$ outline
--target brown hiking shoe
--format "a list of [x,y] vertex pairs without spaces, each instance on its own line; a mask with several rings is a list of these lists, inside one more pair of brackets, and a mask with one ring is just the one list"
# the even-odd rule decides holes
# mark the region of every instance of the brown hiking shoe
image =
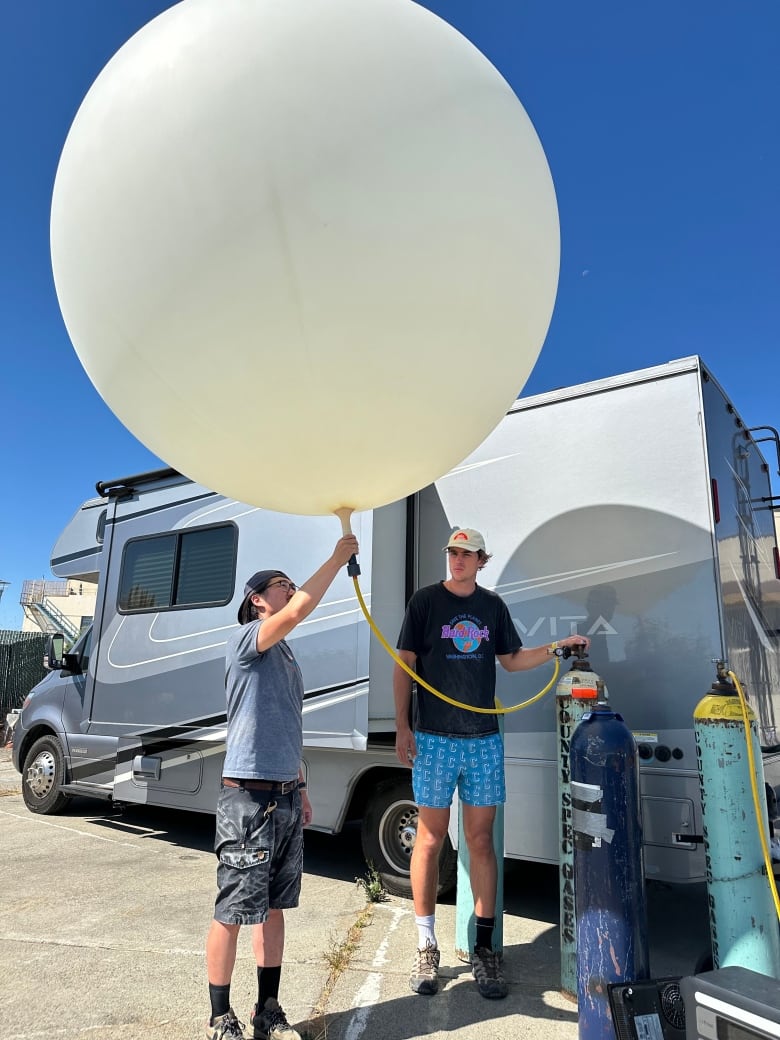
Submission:
[[275,998],[269,997],[261,1011],[255,1006],[250,1017],[254,1040],[301,1040],[300,1034],[290,1025],[283,1010]]
[[239,1021],[231,1007],[226,1014],[208,1020],[206,1028],[206,1035],[209,1040],[239,1040],[244,1040],[244,1025]]
[[418,994],[429,995],[435,994],[438,990],[438,975],[440,960],[440,950],[428,940],[424,949],[416,949],[414,965],[410,977],[410,985],[412,990]]
[[487,999],[501,999],[507,996],[508,988],[502,974],[502,962],[503,958],[501,952],[494,952],[483,947],[477,947],[471,957],[472,972],[477,983],[480,994]]

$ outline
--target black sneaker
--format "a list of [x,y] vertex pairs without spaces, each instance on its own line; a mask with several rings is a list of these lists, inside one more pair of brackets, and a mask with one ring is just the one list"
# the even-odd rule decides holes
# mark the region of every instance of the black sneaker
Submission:
[[428,940],[424,948],[416,950],[414,963],[410,978],[410,987],[416,993],[426,995],[434,995],[438,990],[438,977],[440,961],[440,950]]
[[494,952],[483,947],[477,947],[471,957],[472,971],[481,995],[488,999],[501,999],[507,997],[508,989],[502,973],[502,962],[503,958],[501,952]]
[[254,1030],[254,1040],[301,1040],[300,1034],[290,1025],[283,1010],[276,999],[271,997],[266,1000],[263,1010],[258,1013],[258,1005],[254,1006],[250,1019],[250,1023]]
[[211,1040],[225,1040],[225,1038],[240,1040],[244,1040],[244,1024],[239,1021],[231,1007],[226,1014],[209,1019],[206,1028],[206,1036]]

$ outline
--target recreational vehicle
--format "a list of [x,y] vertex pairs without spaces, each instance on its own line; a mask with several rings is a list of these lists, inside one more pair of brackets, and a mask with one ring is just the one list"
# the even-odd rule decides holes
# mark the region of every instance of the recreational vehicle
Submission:
[[[715,660],[725,660],[740,678],[756,713],[768,780],[773,785],[778,762],[780,586],[769,471],[758,443],[778,435],[746,429],[733,406],[697,356],[667,364],[518,401],[490,436],[460,466],[407,500],[352,516],[361,547],[361,590],[380,629],[394,645],[406,601],[415,588],[446,576],[445,546],[451,526],[470,525],[483,531],[492,557],[479,580],[502,595],[525,644],[534,646],[576,631],[592,637],[591,662],[638,742],[647,876],[679,882],[705,875],[692,713],[715,679]],[[31,811],[54,813],[76,794],[210,812],[215,809],[225,738],[224,650],[248,576],[260,567],[276,566],[301,582],[323,562],[341,532],[336,518],[283,515],[226,499],[170,469],[97,484],[98,496],[84,503],[53,548],[53,574],[99,583],[94,624],[66,654],[55,639],[47,676],[27,699],[15,731],[14,758]],[[344,572],[312,615],[291,636],[305,678],[305,760],[316,829],[338,833],[349,820],[361,820],[364,851],[393,892],[408,892],[410,855],[417,827],[408,769],[401,768],[394,753],[393,663],[361,615],[352,579]],[[508,798],[504,817],[505,856],[545,862],[558,861],[557,757],[554,695],[504,718]],[[508,707],[530,698],[550,677],[544,668],[510,675],[499,669],[498,698]],[[442,857],[442,887],[454,878],[452,845]]]

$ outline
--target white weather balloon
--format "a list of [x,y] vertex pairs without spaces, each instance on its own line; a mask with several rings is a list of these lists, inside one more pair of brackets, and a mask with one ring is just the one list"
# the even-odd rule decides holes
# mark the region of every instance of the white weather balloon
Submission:
[[185,0],[154,19],[123,46],[99,75],[76,115],[57,170],[51,213],[51,250],[56,289],[69,335],[89,377],[118,418],[157,455],[195,480],[240,500],[291,513],[329,513],[340,507],[370,508],[402,497],[433,481],[468,454],[493,428],[522,387],[542,346],[554,305],[559,263],[559,229],[553,184],[538,137],[513,91],[479,51],[449,25],[410,0]]

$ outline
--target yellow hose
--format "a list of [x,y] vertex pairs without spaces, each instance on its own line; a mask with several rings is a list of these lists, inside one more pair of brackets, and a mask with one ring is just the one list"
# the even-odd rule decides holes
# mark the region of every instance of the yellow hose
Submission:
[[759,795],[756,778],[755,761],[752,743],[752,734],[747,701],[740,683],[734,671],[728,671],[728,676],[733,681],[739,697],[745,731],[752,793],[765,867],[777,915],[780,921],[780,901],[775,881],[770,852],[763,822],[764,818],[763,807]]
[[353,576],[353,580],[358,601],[362,611],[371,629],[382,646],[398,665],[418,683],[432,694],[451,705],[476,713],[502,715],[511,713],[528,707],[543,697],[552,687],[555,683],[559,672],[559,658],[555,656],[555,668],[550,682],[538,693],[531,698],[521,703],[508,708],[501,707],[489,708],[483,708],[465,704],[451,698],[431,686],[411,669],[391,647],[375,623],[368,610],[362,595],[357,577]]

